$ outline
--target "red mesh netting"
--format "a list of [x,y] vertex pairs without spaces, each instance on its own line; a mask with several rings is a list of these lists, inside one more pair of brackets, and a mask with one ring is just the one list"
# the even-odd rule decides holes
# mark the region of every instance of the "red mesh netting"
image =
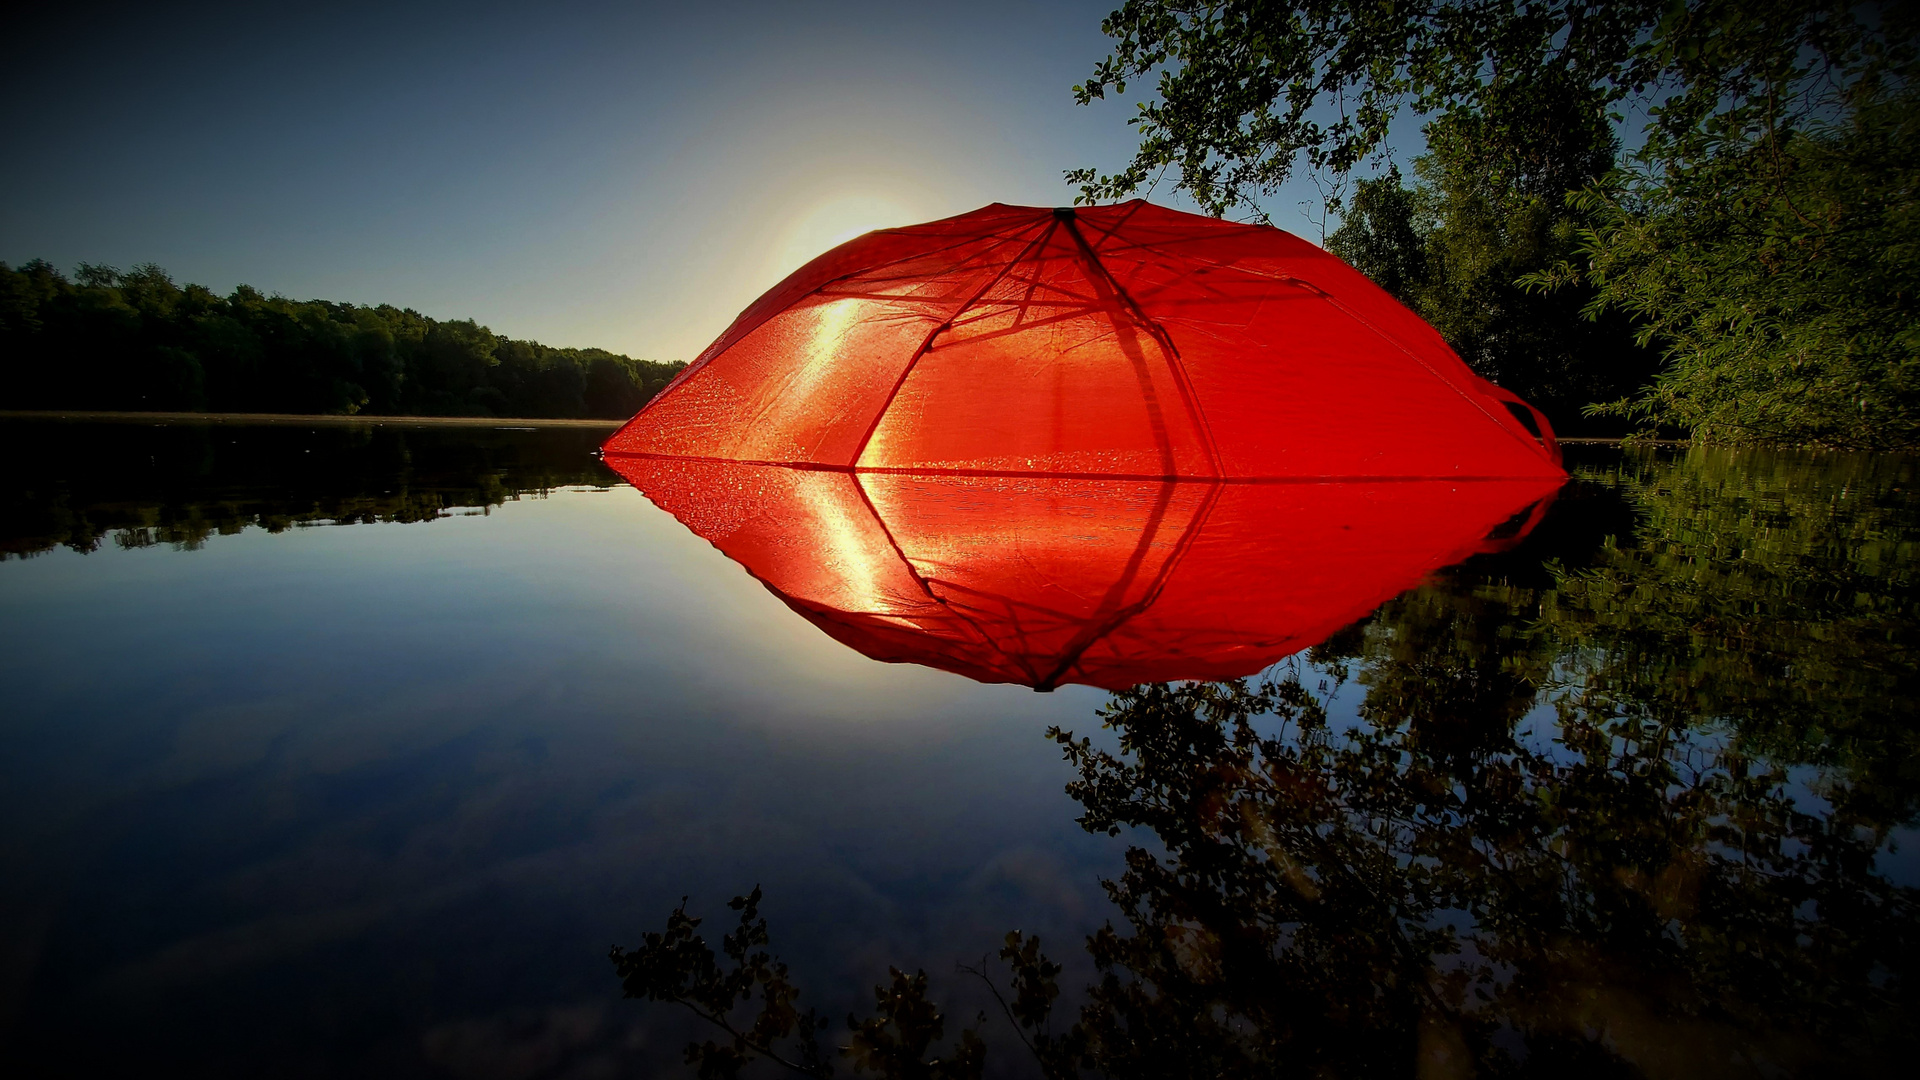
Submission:
[[1544,418],[1515,396],[1472,374],[1427,324],[1334,256],[1281,230],[1219,221],[1137,202],[1070,211],[997,205],[944,221],[868,234],[819,257],[757,301],[665,391],[607,442],[605,452],[871,470],[1153,478],[1560,478],[1559,453]]

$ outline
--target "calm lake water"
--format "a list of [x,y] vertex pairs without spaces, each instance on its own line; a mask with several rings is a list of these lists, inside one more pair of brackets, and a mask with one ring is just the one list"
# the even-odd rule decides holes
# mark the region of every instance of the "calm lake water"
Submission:
[[[1915,819],[1920,807],[1920,500],[1913,458],[1570,448],[1572,483],[1547,502],[1527,494],[1467,511],[1412,507],[1410,492],[1364,492],[1365,513],[1298,492],[1238,517],[1183,490],[1132,494],[1145,526],[1085,515],[1122,499],[1096,491],[945,495],[873,487],[846,497],[789,483],[836,539],[774,543],[755,521],[770,486],[676,475],[643,495],[591,455],[602,430],[470,427],[85,424],[0,419],[0,958],[0,1039],[23,1075],[570,1077],[692,1075],[680,1048],[705,1032],[674,1006],[623,999],[607,951],[661,928],[683,895],[717,942],[730,897],[761,885],[775,951],[839,1038],[891,966],[928,971],[951,1036],[985,1010],[990,1076],[1040,1074],[977,978],[963,974],[1020,928],[1064,966],[1055,1034],[1085,1013],[1086,1053],[1111,1075],[1822,1075],[1886,1072],[1915,1051]],[[1041,496],[1058,523],[1081,567],[1112,557],[1116,583],[1083,611],[1022,595],[990,619],[952,594],[936,598],[951,627],[896,607],[843,616],[852,592],[903,605],[844,506],[855,495],[902,564],[979,575],[992,515]],[[1166,554],[1242,590],[1202,627],[1145,541],[1103,556],[1107,538],[1166,530]],[[1246,682],[1111,690],[1181,649]],[[1284,522],[1336,518],[1350,534],[1311,535]],[[1068,761],[1050,726],[1092,740]],[[1239,521],[1229,543],[1193,523]]]

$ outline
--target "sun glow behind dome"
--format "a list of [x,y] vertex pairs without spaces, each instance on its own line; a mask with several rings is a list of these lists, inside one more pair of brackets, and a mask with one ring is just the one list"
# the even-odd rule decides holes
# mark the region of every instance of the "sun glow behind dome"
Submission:
[[872,230],[915,224],[938,212],[921,204],[928,200],[900,197],[900,193],[861,192],[835,195],[824,199],[793,215],[770,246],[767,268],[771,279],[778,281],[825,251]]

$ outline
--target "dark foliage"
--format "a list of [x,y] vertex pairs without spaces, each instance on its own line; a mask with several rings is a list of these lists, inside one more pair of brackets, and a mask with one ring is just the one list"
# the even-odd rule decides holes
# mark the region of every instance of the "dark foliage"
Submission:
[[1605,412],[1646,424],[1671,423],[1722,443],[1799,443],[1868,451],[1920,446],[1920,161],[1920,66],[1910,64],[1898,92],[1856,85],[1845,106],[1846,120],[1772,133],[1761,127],[1647,147],[1631,159],[1629,172],[1597,182],[1572,199],[1570,209],[1586,221],[1570,257],[1525,279],[1548,296],[1589,296],[1587,314],[1600,322],[1626,312],[1638,321],[1642,342],[1664,346],[1667,362],[1658,379],[1639,393],[1599,399]]
[[[762,949],[769,941],[766,921],[758,915],[761,890],[757,887],[747,896],[734,898],[728,906],[740,914],[737,928],[723,937],[722,951],[730,964],[723,969],[711,947],[696,932],[701,920],[687,915],[684,902],[669,917],[665,932],[647,932],[637,950],[613,947],[610,955],[627,997],[680,1004],[723,1031],[728,1039],[689,1044],[685,1057],[703,1079],[737,1077],[744,1066],[757,1059],[766,1059],[805,1076],[828,1077],[835,1071],[817,1041],[830,1024],[811,1009],[801,1012],[787,967]],[[838,1050],[858,1074],[870,1073],[891,1080],[977,1080],[981,1073],[985,1050],[973,1029],[963,1029],[949,1057],[927,1057],[929,1049],[944,1037],[945,1019],[928,997],[925,971],[911,976],[892,968],[889,983],[875,988],[875,1013],[866,1019],[848,1016],[849,1042]]]
[[1428,151],[1415,162],[1418,183],[1406,188],[1396,167],[1379,178],[1360,181],[1340,227],[1328,237],[1328,248],[1387,289],[1429,321],[1476,372],[1522,395],[1545,413],[1560,434],[1615,435],[1633,430],[1633,424],[1588,416],[1590,404],[1632,396],[1654,381],[1660,369],[1658,352],[1636,339],[1637,327],[1622,313],[1589,310],[1596,290],[1583,284],[1546,292],[1523,288],[1522,279],[1575,256],[1595,215],[1566,205],[1565,192],[1603,176],[1612,166],[1615,144],[1589,95],[1565,88],[1507,105],[1492,118],[1459,114],[1430,125]]
[[479,512],[513,499],[543,496],[556,487],[616,485],[617,477],[593,456],[605,430],[570,427],[509,431],[460,426],[341,422],[318,426],[122,422],[103,424],[12,418],[0,424],[0,456],[9,464],[0,483],[0,559],[31,556],[57,547],[88,553],[107,543],[127,549],[163,544],[196,550],[213,538],[257,527],[273,532],[314,525],[432,521],[461,511]]
[[14,269],[0,262],[0,408],[625,419],[659,391],[684,365],[638,360],[597,349],[562,349],[502,337],[470,320],[441,321],[399,308],[269,297],[246,285],[224,298],[199,285],[178,286],[161,268],[148,264],[127,272],[83,263],[73,281],[42,260]]
[[[1911,4],[1808,0],[1456,0],[1445,3],[1127,0],[1102,23],[1114,50],[1074,92],[1083,103],[1152,83],[1134,118],[1139,149],[1120,172],[1069,171],[1084,200],[1122,197],[1166,175],[1213,213],[1251,212],[1302,164],[1339,184],[1363,164],[1384,162],[1390,126],[1404,114],[1422,119],[1429,150],[1422,173],[1438,215],[1420,240],[1426,278],[1409,290],[1410,247],[1395,255],[1391,191],[1362,189],[1352,208],[1363,218],[1334,239],[1417,307],[1476,368],[1560,414],[1587,406],[1646,431],[1679,426],[1706,440],[1882,449],[1920,446],[1920,323],[1915,304],[1915,126],[1920,123],[1920,23]],[[1616,162],[1616,132],[1638,148]]]

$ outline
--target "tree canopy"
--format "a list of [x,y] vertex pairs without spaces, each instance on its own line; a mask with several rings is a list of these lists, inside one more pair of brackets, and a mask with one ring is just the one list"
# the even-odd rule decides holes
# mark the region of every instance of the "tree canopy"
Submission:
[[[1550,371],[1575,357],[1580,378],[1537,377],[1550,394],[1571,386],[1599,411],[1647,425],[1678,425],[1703,438],[1881,448],[1920,444],[1920,323],[1913,282],[1920,166],[1915,154],[1917,20],[1908,5],[1817,0],[1451,0],[1441,3],[1128,0],[1102,24],[1115,48],[1075,92],[1084,104],[1152,79],[1153,93],[1134,114],[1139,150],[1119,172],[1069,171],[1086,201],[1123,196],[1166,174],[1212,213],[1251,212],[1301,165],[1338,179],[1389,159],[1389,130],[1399,116],[1421,117],[1429,148],[1422,179],[1440,220],[1399,243],[1420,247],[1430,274],[1407,298],[1485,373],[1525,386],[1510,369],[1543,348],[1509,332],[1530,325],[1539,339],[1564,338],[1567,310],[1620,322],[1598,351],[1546,346],[1536,361]],[[1661,351],[1665,368],[1640,376],[1631,341]],[[1364,218],[1392,201],[1362,192],[1351,208]],[[1574,291],[1531,306],[1519,289]]]
[[224,298],[199,285],[177,285],[161,267],[149,264],[126,271],[83,263],[73,281],[43,260],[14,269],[0,262],[0,407],[16,409],[81,409],[622,419],[631,416],[685,365],[644,361],[597,349],[564,349],[500,336],[471,320],[436,320],[409,309],[270,297],[244,284]]

